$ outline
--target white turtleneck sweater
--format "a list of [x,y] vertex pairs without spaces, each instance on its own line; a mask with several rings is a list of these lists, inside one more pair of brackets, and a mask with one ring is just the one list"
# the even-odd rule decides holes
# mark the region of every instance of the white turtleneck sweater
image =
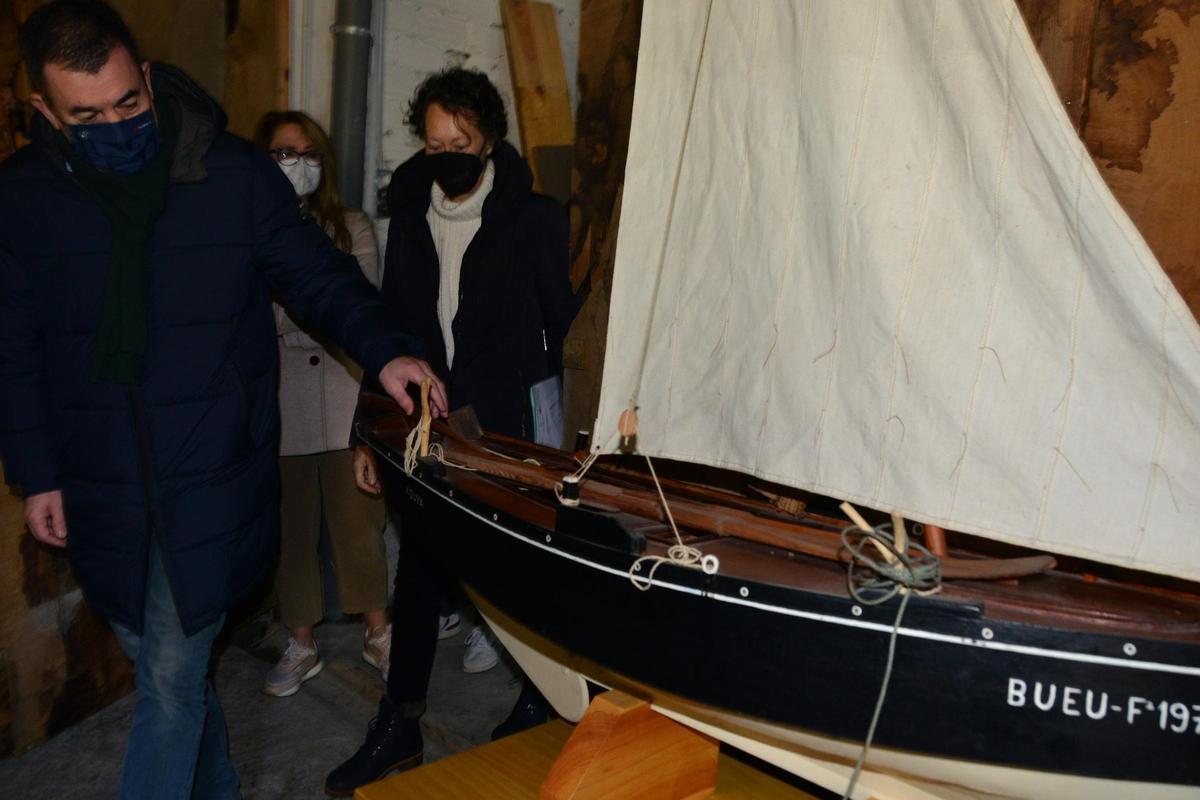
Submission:
[[449,201],[440,186],[434,181],[431,190],[431,202],[426,215],[439,261],[440,273],[438,316],[445,346],[448,367],[453,364],[454,346],[452,324],[458,308],[461,266],[464,253],[481,226],[481,218],[484,201],[492,189],[494,181],[494,163],[489,159],[480,185],[472,194],[458,202]]

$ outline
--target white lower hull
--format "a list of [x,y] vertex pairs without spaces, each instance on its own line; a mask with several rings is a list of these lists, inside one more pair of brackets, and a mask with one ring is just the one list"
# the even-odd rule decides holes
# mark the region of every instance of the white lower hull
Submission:
[[[571,654],[525,628],[472,592],[472,598],[495,633],[561,716],[573,722],[581,718],[589,701],[584,679],[648,699],[658,712],[835,793],[845,793],[861,744],[776,725],[757,719],[733,714],[646,686]],[[1195,787],[1122,781],[1003,767],[976,762],[936,757],[873,746],[852,795],[855,800],[965,800],[1011,798],[1025,800],[1198,800]]]

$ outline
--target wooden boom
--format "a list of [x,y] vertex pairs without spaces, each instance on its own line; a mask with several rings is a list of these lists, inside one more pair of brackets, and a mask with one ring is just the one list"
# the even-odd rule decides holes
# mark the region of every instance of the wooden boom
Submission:
[[[668,501],[677,525],[696,531],[741,539],[824,559],[846,562],[849,558],[837,534],[786,521],[759,516],[748,511],[723,505],[718,502],[704,503],[671,495]],[[451,431],[444,423],[434,422],[434,429],[440,436],[445,461],[450,469],[459,466],[495,477],[550,491],[560,484],[564,475],[537,464],[517,460],[490,452]],[[612,484],[585,477],[580,484],[580,505],[602,511],[628,513],[666,523],[667,518],[657,493]],[[1007,559],[942,557],[942,576],[947,579],[990,580],[1015,578],[1044,572],[1055,567],[1055,559],[1047,554]],[[388,425],[377,427],[377,435],[388,438]]]

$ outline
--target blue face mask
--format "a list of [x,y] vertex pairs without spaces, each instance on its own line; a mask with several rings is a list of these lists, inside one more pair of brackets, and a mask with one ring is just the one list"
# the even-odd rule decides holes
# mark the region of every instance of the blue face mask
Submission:
[[160,144],[160,137],[152,108],[141,114],[116,123],[104,123],[69,126],[76,152],[97,167],[122,174],[133,174],[141,171],[157,154]]

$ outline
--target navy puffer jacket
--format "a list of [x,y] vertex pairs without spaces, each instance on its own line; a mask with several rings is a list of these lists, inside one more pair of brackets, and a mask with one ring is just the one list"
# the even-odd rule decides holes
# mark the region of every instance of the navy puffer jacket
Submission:
[[142,384],[134,388],[87,380],[110,257],[111,226],[99,208],[75,182],[49,139],[57,134],[40,118],[34,141],[0,165],[0,447],[7,479],[28,495],[59,489],[63,492],[70,559],[90,606],[108,618],[140,632],[149,546],[161,548],[181,623],[188,634],[211,623],[252,589],[275,561],[278,539],[276,334],[269,293],[275,289],[291,308],[351,354],[369,375],[376,375],[391,358],[413,351],[416,342],[395,331],[353,258],[338,251],[315,224],[300,219],[293,189],[275,164],[246,141],[224,132],[224,116],[216,104],[179,71],[157,64],[152,70],[156,104],[175,103],[181,128],[165,206],[150,240],[149,333]]

